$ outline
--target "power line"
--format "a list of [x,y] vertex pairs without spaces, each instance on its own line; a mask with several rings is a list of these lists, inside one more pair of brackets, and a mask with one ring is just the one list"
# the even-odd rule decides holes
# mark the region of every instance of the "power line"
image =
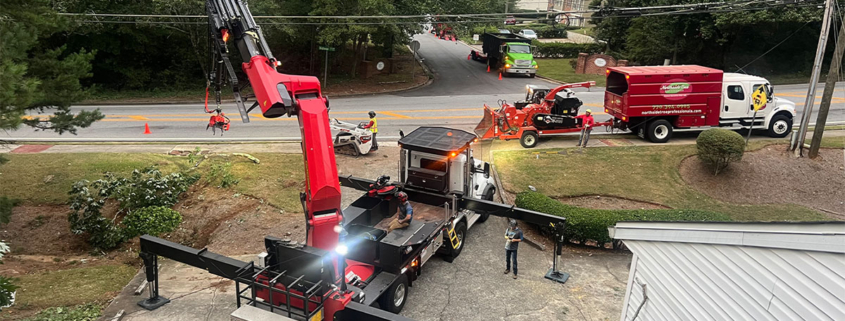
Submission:
[[[773,4],[777,6],[786,6],[806,3],[810,1],[800,0],[785,1],[777,0],[754,0],[756,1],[734,2],[724,1],[674,5],[639,7],[625,7],[615,8],[611,7],[599,9],[542,12],[504,13],[479,13],[457,14],[435,14],[413,15],[380,15],[358,16],[294,16],[264,15],[254,16],[255,19],[407,19],[422,18],[426,19],[449,18],[490,17],[519,16],[533,16],[547,14],[598,13],[602,11],[612,11],[616,12],[676,9],[697,9],[702,8],[706,9],[710,6],[729,6],[756,4]],[[91,13],[57,13],[63,16],[77,16],[123,18],[174,18],[205,19],[208,15],[172,15],[148,14]]]
[[[798,8],[818,5],[813,3],[808,3],[795,5],[791,4],[776,4],[764,7],[733,8],[725,9],[716,8],[701,10],[681,10],[651,13],[620,14],[610,15],[598,15],[590,17],[583,17],[583,19],[592,19],[597,20],[611,18],[634,18],[644,16],[660,16],[681,15],[715,13],[722,13],[766,10],[781,7],[787,7]],[[432,21],[393,21],[371,22],[318,22],[264,22],[261,24],[270,25],[385,25],[389,24],[416,25],[422,25],[433,23]],[[130,21],[112,20],[80,20],[79,23],[125,24],[148,24],[153,25],[157,24],[176,25],[204,25],[208,22],[200,21],[142,21],[134,20]],[[465,24],[488,23],[494,20],[482,16],[476,18],[485,20],[467,20],[443,21],[443,23],[454,24]],[[120,17],[149,17],[145,15],[128,15]],[[151,15],[155,18],[165,17],[161,15]],[[747,3],[760,3],[760,1],[751,1]],[[105,14],[111,18],[111,15]]]

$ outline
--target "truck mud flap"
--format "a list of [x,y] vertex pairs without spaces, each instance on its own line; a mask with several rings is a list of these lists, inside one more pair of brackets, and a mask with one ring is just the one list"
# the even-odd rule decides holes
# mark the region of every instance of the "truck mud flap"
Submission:
[[355,302],[349,302],[344,309],[339,311],[335,314],[336,320],[345,321],[412,321],[414,320],[395,314],[373,307]]
[[485,105],[484,108],[484,115],[481,121],[476,127],[474,131],[477,136],[481,139],[486,139],[493,138],[498,136],[495,129],[495,112]]

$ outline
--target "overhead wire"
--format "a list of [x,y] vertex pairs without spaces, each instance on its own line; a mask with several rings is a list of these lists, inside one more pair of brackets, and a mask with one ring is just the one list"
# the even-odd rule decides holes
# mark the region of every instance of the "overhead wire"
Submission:
[[[806,1],[798,1],[786,2],[779,0],[754,0],[752,1],[725,1],[672,5],[641,7],[612,7],[596,9],[546,12],[542,11],[536,12],[501,13],[478,13],[456,14],[434,14],[412,15],[399,15],[333,16],[307,16],[295,15],[291,16],[271,15],[255,15],[254,19],[406,19],[423,18],[427,19],[436,18],[460,18],[483,17],[526,16],[532,16],[548,14],[593,13],[598,13],[605,9],[617,12],[675,9],[681,9],[688,8],[692,9],[711,6],[738,6],[758,3],[763,4],[772,4],[778,6],[799,6],[805,3],[811,3]],[[179,15],[145,14],[99,13],[59,13],[59,15],[68,16],[104,17],[117,18],[176,18],[205,19],[208,15]],[[706,10],[692,10],[699,12],[706,12]],[[814,1],[811,5],[818,5]]]
[[[781,7],[789,7],[798,8],[818,5],[818,3],[803,3],[799,4],[785,3],[774,0],[753,1],[726,3],[728,2],[714,2],[706,4],[718,4],[735,6],[739,5],[769,3],[772,5],[761,7],[740,7],[686,10],[682,10],[648,13],[598,15],[588,18],[597,20],[611,18],[633,18],[643,16],[660,16],[737,12],[766,10]],[[374,25],[397,24],[409,25],[437,23],[438,21],[424,20],[426,21],[418,21],[342,22],[311,21],[307,22],[275,22],[269,21],[261,23],[268,25]],[[188,25],[202,25],[207,23],[200,21],[159,21],[119,20],[79,20],[80,23],[127,24],[157,24]],[[429,18],[437,16],[363,16],[359,17],[349,16],[255,16],[265,19],[298,19],[306,17],[310,19],[344,19],[353,18],[369,19],[373,18],[392,19],[404,19],[410,17],[424,17]],[[66,13],[62,15],[75,16],[125,18],[207,18],[207,16],[181,15],[151,15],[129,14],[74,14]],[[472,14],[470,15],[448,15],[458,17],[473,17],[486,20],[457,20],[440,22],[453,24],[474,23],[486,23],[494,20],[490,16],[499,14]],[[661,8],[677,8],[690,7],[686,5],[675,5],[677,6],[643,7],[648,9]],[[619,8],[612,10],[629,11],[640,8]],[[597,9],[588,11],[578,11],[577,13],[597,13]],[[696,7],[700,8],[704,4],[697,4]],[[566,13],[576,13],[575,11],[565,12]],[[558,12],[554,14],[562,14]]]

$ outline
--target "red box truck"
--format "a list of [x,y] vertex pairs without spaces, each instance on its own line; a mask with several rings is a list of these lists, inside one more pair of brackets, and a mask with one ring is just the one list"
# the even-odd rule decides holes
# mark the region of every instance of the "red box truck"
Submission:
[[[795,110],[795,103],[773,97],[773,88],[766,79],[745,74],[727,73],[717,69],[693,65],[674,66],[622,67],[607,68],[607,84],[604,100],[605,112],[614,117],[614,127],[624,130],[628,129],[655,143],[664,143],[670,139],[674,129],[680,129],[709,126],[713,127],[752,128],[767,130],[771,137],[785,137],[791,131]],[[752,93],[763,85],[768,97],[768,103],[754,115]]]

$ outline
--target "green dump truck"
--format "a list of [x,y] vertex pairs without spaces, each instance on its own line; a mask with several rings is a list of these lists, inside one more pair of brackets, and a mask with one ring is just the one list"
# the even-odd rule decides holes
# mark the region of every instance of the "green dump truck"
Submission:
[[471,58],[478,61],[486,61],[491,71],[498,71],[504,76],[516,74],[523,74],[531,77],[535,77],[538,66],[532,54],[531,40],[518,35],[506,33],[486,33],[482,35],[482,53],[474,49],[470,54]]

